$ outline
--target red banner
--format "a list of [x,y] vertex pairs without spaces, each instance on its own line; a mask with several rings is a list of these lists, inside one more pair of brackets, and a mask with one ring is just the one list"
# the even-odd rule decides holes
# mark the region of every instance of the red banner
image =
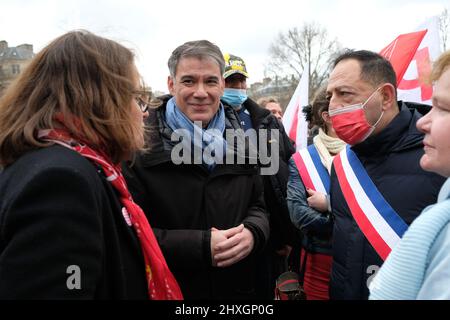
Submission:
[[397,83],[401,82],[406,71],[416,53],[416,52],[427,32],[427,30],[420,31],[406,34],[399,35],[393,42],[391,42],[388,46],[381,50],[380,54],[390,61],[396,73],[397,77]]

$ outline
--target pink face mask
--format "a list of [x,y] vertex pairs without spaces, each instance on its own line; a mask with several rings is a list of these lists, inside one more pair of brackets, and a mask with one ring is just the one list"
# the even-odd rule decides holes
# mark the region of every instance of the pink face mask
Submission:
[[348,106],[334,110],[329,110],[329,115],[330,115],[333,127],[338,137],[345,142],[351,145],[357,144],[365,140],[374,130],[384,114],[384,110],[374,125],[372,125],[367,121],[364,110],[364,107],[367,103],[380,88],[378,88],[365,102]]

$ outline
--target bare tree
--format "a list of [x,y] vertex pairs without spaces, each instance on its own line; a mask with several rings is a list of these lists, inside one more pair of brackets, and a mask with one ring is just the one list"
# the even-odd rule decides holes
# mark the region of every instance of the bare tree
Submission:
[[443,47],[443,51],[446,51],[447,48],[448,34],[450,32],[449,28],[450,22],[450,18],[447,7],[441,14],[439,18],[440,18],[439,25],[440,25],[441,39]]
[[270,57],[270,61],[266,69],[270,72],[276,75],[285,75],[294,74],[296,79],[300,79],[302,73],[306,66],[309,66],[310,91],[310,97],[314,94],[315,90],[321,86],[327,78],[330,70],[330,63],[335,54],[340,51],[341,47],[337,39],[329,40],[326,29],[315,23],[305,23],[299,30],[296,26],[285,33],[280,33],[271,45],[269,51]]

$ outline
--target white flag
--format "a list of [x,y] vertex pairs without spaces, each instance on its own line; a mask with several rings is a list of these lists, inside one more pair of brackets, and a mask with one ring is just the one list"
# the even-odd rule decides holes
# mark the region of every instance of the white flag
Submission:
[[298,85],[287,107],[282,120],[285,130],[291,139],[295,141],[297,150],[307,147],[308,124],[302,110],[303,106],[308,105],[309,87],[309,71],[307,66],[303,71],[302,76]]
[[398,84],[398,96],[399,100],[422,103],[431,105],[431,100],[433,89],[433,87],[427,82],[431,71],[432,63],[437,60],[437,59],[441,53],[439,33],[439,17],[433,17],[420,26],[417,30],[428,30],[407,70],[402,79]]

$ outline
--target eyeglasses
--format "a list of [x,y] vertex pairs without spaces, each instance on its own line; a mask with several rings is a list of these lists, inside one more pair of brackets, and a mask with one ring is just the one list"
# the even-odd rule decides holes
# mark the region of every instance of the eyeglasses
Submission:
[[142,97],[143,93],[139,91],[135,91],[134,93],[133,91],[134,97],[134,98],[140,109],[143,113],[147,112],[150,106],[150,104],[144,101]]
[[149,108],[149,104],[146,102],[141,99],[143,98],[137,97],[135,99],[140,108],[143,113],[147,112]]

